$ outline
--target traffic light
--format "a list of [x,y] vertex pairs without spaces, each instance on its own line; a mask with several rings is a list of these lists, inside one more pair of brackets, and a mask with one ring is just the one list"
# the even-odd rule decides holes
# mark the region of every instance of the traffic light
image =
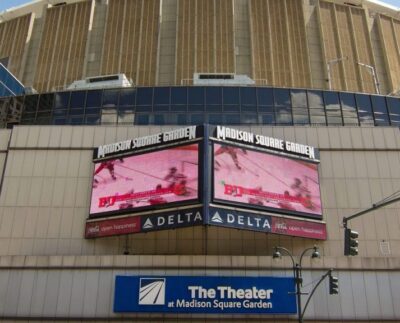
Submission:
[[359,244],[357,239],[359,235],[358,232],[352,230],[346,227],[345,232],[344,251],[344,255],[349,256],[354,256],[358,255],[358,246]]
[[339,294],[339,289],[338,278],[331,275],[330,273],[329,278],[329,294],[332,295]]

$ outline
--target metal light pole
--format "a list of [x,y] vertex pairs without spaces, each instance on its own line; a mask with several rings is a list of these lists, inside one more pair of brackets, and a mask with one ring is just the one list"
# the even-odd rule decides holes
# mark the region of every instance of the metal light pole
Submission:
[[313,246],[304,250],[299,258],[299,262],[296,262],[293,256],[289,250],[283,247],[275,247],[275,250],[273,254],[273,259],[281,258],[281,251],[290,256],[293,266],[293,272],[295,280],[296,288],[297,308],[298,318],[298,322],[301,323],[303,322],[303,316],[301,304],[301,299],[302,291],[301,293],[302,279],[302,265],[301,267],[303,257],[308,251],[313,250],[311,258],[315,259],[316,258],[320,258],[320,254],[317,246]]
[[374,80],[375,89],[377,94],[380,94],[379,85],[379,84],[376,73],[375,69],[376,68],[372,66],[364,63],[358,62],[357,63],[357,64],[366,68],[370,70]]
[[331,73],[331,65],[336,64],[344,60],[346,60],[349,58],[346,56],[344,57],[342,57],[331,60],[326,63],[327,67],[327,76],[328,86],[329,90],[332,90]]

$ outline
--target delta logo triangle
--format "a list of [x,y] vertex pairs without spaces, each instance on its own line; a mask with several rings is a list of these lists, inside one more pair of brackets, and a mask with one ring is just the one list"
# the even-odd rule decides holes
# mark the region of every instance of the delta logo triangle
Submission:
[[218,212],[217,210],[211,219],[211,222],[219,223],[223,223],[223,221],[221,217]]
[[148,218],[143,225],[143,229],[148,229],[153,228],[153,224],[150,219],[151,218]]

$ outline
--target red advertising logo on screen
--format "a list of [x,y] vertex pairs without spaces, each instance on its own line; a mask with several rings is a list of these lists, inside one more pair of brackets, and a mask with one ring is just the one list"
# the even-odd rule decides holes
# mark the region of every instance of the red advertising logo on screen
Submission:
[[198,199],[199,144],[190,144],[147,153],[109,160],[95,163],[93,180],[90,213],[91,217],[113,212],[121,214],[148,207],[155,207],[161,205]]
[[283,213],[304,214],[312,217],[321,218],[322,212],[317,164],[305,161],[242,148],[229,145],[214,144],[214,199],[253,206],[258,208],[275,209]]

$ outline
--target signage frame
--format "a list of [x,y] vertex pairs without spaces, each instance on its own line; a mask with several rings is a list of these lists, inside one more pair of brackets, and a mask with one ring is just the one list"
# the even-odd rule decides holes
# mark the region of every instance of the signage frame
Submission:
[[[251,210],[256,210],[279,214],[284,215],[294,216],[300,218],[304,218],[323,221],[322,204],[321,193],[321,189],[320,180],[318,185],[319,189],[319,194],[321,205],[321,214],[315,214],[292,210],[277,208],[270,207],[266,206],[261,206],[254,204],[231,201],[217,198],[215,190],[215,171],[214,167],[215,163],[215,158],[214,153],[216,144],[238,148],[246,149],[252,151],[264,154],[277,156],[283,158],[291,159],[297,161],[305,161],[305,160],[296,156],[292,156],[285,154],[274,152],[276,151],[265,150],[251,146],[230,142],[224,142],[218,141],[211,139],[211,148],[212,152],[211,167],[211,202],[216,204],[232,206],[232,207],[247,208]],[[315,161],[307,160],[306,162],[318,165],[319,163]],[[320,178],[319,170],[317,168],[318,178]]]
[[146,276],[125,276],[117,275],[115,279],[114,300],[114,305],[113,309],[115,313],[175,313],[198,314],[236,314],[288,315],[297,314],[297,301],[295,293],[295,277],[271,277],[267,276],[255,277],[227,276],[156,276],[152,275]]
[[[154,147],[150,150],[143,150],[132,153],[128,155],[118,156],[113,156],[107,159],[93,160],[93,163],[103,162],[113,160],[120,158],[124,158],[142,155],[176,148],[196,144],[198,148],[197,152],[198,156],[198,170],[197,174],[198,178],[197,194],[196,198],[186,200],[153,205],[148,205],[131,209],[125,209],[91,214],[90,211],[92,203],[93,185],[91,189],[90,194],[89,214],[88,219],[90,220],[94,219],[109,218],[131,214],[136,214],[150,210],[156,211],[157,210],[176,208],[189,205],[198,204],[203,198],[202,192],[203,185],[203,178],[204,162],[202,157],[203,151],[202,138],[197,139],[185,142],[180,142],[173,145],[165,145]],[[94,180],[94,174],[91,179]]]
[[[86,221],[85,238],[96,238],[114,235],[142,233],[161,230],[201,225],[211,225],[298,237],[326,240],[326,223],[323,219],[323,210],[321,204],[321,215],[301,212],[247,203],[243,203],[215,198],[214,148],[216,144],[232,146],[275,156],[311,163],[316,165],[320,163],[318,149],[310,146],[285,141],[280,139],[258,135],[250,132],[219,126],[202,125],[204,126],[190,126],[125,141],[130,143],[129,149],[122,151],[118,143],[103,145],[119,151],[111,151],[104,157],[98,158],[98,147],[93,152],[93,162],[100,162],[155,152],[193,144],[197,144],[198,160],[197,170],[198,182],[198,189],[196,198],[186,200],[104,212],[89,216]],[[230,213],[229,223],[218,223],[212,220],[215,208]],[[309,158],[298,153],[291,153],[285,150],[287,142],[290,148],[297,144],[306,152],[312,152],[315,158]],[[230,138],[217,138],[218,128],[225,128],[230,130]],[[260,228],[253,226],[260,218],[268,219],[270,228]],[[196,209],[201,211],[201,222],[198,216],[195,220],[185,215],[181,215]],[[320,173],[318,168],[319,188],[320,199],[322,205]],[[153,223],[153,228],[149,226],[144,230],[143,225],[147,220]],[[240,219],[236,226],[232,218],[233,214],[238,215]],[[277,147],[266,147],[266,140]],[[133,147],[133,142],[139,142],[144,145]],[[233,138],[243,136],[247,141]],[[264,141],[264,145],[260,144],[261,136]],[[173,219],[180,214],[181,218]],[[159,142],[153,142],[155,137]],[[243,221],[248,221],[247,226]]]

